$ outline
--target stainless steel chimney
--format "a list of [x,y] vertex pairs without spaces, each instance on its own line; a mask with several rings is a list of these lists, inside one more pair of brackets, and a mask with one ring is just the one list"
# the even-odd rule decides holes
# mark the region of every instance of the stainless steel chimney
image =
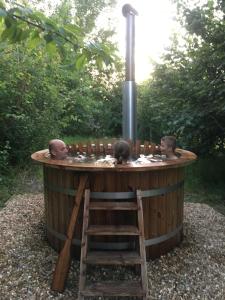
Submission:
[[135,141],[137,136],[136,98],[135,70],[135,56],[134,52],[135,40],[135,15],[138,15],[137,11],[128,4],[125,4],[122,9],[122,13],[126,19],[126,57],[125,68],[126,72],[125,81],[123,87],[123,138]]

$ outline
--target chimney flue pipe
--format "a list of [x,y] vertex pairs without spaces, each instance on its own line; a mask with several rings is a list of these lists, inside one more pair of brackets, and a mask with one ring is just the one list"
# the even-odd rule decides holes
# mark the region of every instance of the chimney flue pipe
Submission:
[[136,95],[135,72],[135,57],[134,53],[135,39],[135,15],[138,15],[137,11],[128,4],[125,4],[122,9],[122,13],[126,19],[126,61],[125,66],[126,72],[125,81],[123,87],[123,138],[131,140],[135,142],[137,133],[136,108]]

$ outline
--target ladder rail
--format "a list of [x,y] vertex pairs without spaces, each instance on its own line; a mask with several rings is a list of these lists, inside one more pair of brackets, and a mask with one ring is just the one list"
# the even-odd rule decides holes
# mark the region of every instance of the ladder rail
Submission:
[[86,281],[86,272],[87,266],[85,262],[87,256],[88,244],[88,237],[86,232],[88,228],[89,222],[89,212],[90,194],[90,190],[86,188],[85,193],[84,205],[83,222],[82,237],[81,248],[80,265],[80,269],[79,288],[79,293],[78,300],[83,300],[84,298],[82,295],[82,290],[84,289]]
[[63,247],[61,250],[59,255],[57,261],[54,272],[53,277],[51,288],[52,290],[56,291],[61,292],[64,290],[66,281],[70,267],[71,259],[71,248],[72,240],[76,224],[78,214],[81,202],[82,202],[84,190],[88,179],[88,174],[84,173],[85,174],[81,174],[77,195],[76,193],[74,204],[70,218],[70,219],[67,230],[67,237]]
[[[91,193],[89,189],[85,191],[83,223],[81,249],[79,289],[78,300],[83,300],[87,297],[102,296],[106,296],[106,295],[115,297],[122,296],[140,297],[144,300],[147,299],[148,286],[147,277],[146,256],[144,238],[144,222],[143,218],[142,195],[141,190],[137,190],[135,200],[136,204],[127,204],[121,203],[121,210],[119,203],[115,201],[115,205],[111,202],[107,204],[99,202],[95,203],[91,202]],[[86,285],[87,267],[88,264],[97,265],[118,265],[118,264],[139,266],[140,276],[140,283],[133,281],[133,284],[127,282],[128,286],[126,286],[126,282],[116,281],[118,282],[100,282],[100,281]],[[90,236],[99,235],[109,235],[114,236],[123,235],[127,235],[132,234],[134,237],[137,236],[137,246],[138,251],[135,256],[132,251],[128,251],[129,258],[117,252],[116,257],[114,251],[110,252],[113,257],[109,258],[109,252],[101,258],[98,251],[97,252],[89,251],[88,245]],[[137,221],[137,226],[126,225],[112,226],[108,226],[103,224],[98,226],[89,224],[89,212],[92,210],[100,210],[105,211],[122,210],[120,211],[131,210],[136,213]],[[111,263],[106,261],[111,259]]]
[[141,270],[142,286],[146,296],[146,298],[144,296],[143,300],[147,298],[148,285],[147,280],[147,271],[146,258],[146,254],[144,240],[144,223],[143,214],[142,199],[142,195],[141,190],[137,190],[137,194],[138,212],[138,224],[140,233],[139,237],[140,253],[141,258],[143,261],[143,263],[141,265]]

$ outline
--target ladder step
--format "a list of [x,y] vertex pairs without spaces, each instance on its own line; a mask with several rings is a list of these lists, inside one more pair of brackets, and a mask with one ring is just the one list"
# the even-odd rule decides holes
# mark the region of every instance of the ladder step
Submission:
[[88,264],[101,265],[135,265],[143,263],[143,261],[140,256],[136,251],[92,251],[87,254],[87,258],[83,261]]
[[[148,289],[147,280],[146,255],[145,253],[144,234],[143,211],[142,204],[141,191],[137,189],[137,196],[135,202],[115,201],[118,199],[112,199],[109,201],[90,201],[90,190],[87,190],[85,194],[84,211],[80,267],[79,294],[78,299],[83,299],[86,297],[126,297],[130,299],[133,297],[139,297],[142,299],[147,299],[147,293]],[[130,265],[138,266],[137,270],[140,276],[140,282],[137,280],[130,280],[104,281],[88,282],[88,275],[89,265],[103,265],[107,266]],[[135,240],[137,243],[135,250],[128,251],[116,251],[112,249],[108,251],[91,251],[89,244],[92,236],[136,236]],[[101,224],[93,225],[89,223],[89,216],[90,210],[117,211],[123,211],[124,219],[129,219],[130,214],[127,212],[127,216],[125,215],[125,211],[133,211],[130,221],[130,225],[115,225],[110,222],[113,225]],[[136,223],[133,223],[133,217],[136,217]]]
[[86,231],[87,234],[90,235],[139,235],[139,231],[137,227],[136,226],[126,225],[120,225],[116,226],[112,225],[91,225]]
[[81,295],[89,297],[94,296],[143,296],[146,294],[143,290],[140,283],[135,281],[127,281],[123,282],[117,281],[110,281],[106,282],[101,282],[93,283],[89,285],[87,285],[83,291],[80,291]]
[[90,210],[137,210],[138,208],[137,203],[133,202],[102,202],[104,201],[99,202],[95,201],[97,202],[90,202],[89,207]]

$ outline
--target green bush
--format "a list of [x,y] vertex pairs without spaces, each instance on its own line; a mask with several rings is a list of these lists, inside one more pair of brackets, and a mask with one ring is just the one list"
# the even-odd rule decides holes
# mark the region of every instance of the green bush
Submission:
[[9,159],[9,154],[10,148],[9,143],[7,140],[6,144],[0,147],[0,207],[3,206],[4,201],[5,201],[9,198],[10,194],[10,190],[11,186],[10,181],[8,178],[10,172]]
[[113,86],[109,86],[110,78],[107,82],[99,76],[93,76],[85,72],[80,72],[76,74],[67,73],[62,74],[63,80],[63,84],[61,94],[64,100],[64,106],[62,120],[63,131],[64,135],[82,135],[87,136],[89,135],[99,137],[107,135],[109,136],[121,134],[122,108],[122,91],[118,81],[114,82]]
[[28,55],[21,47],[17,47],[17,49],[2,57],[0,64],[0,144],[3,145],[8,142],[10,146],[8,150],[9,161],[14,164],[28,160],[32,152],[45,146],[49,138],[58,136],[60,131],[60,124],[62,105],[62,101],[60,101],[58,87],[56,83],[56,79],[52,70],[52,76],[49,74],[51,67],[47,65],[44,58],[36,56]]
[[187,180],[186,185],[188,189],[193,190],[197,190],[203,188],[207,190],[215,190],[219,188],[220,189],[225,191],[225,167],[224,169],[225,161],[225,157],[223,156],[219,157],[213,156],[215,157],[210,157],[198,158],[198,159],[195,163],[190,166],[189,165],[186,169],[186,174]]
[[1,175],[2,175],[6,174],[8,169],[9,163],[9,152],[11,148],[9,145],[9,141],[6,141],[6,144],[1,148],[0,149],[0,167],[1,165],[0,172],[0,183],[1,181]]

